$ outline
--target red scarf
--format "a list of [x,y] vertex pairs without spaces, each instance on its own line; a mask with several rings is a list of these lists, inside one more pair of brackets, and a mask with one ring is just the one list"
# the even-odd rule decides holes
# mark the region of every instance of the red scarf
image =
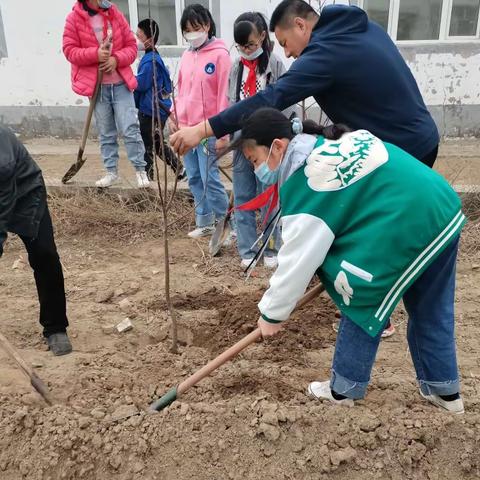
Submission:
[[257,59],[251,61],[241,58],[242,64],[247,67],[249,71],[247,79],[245,83],[245,92],[250,96],[254,96],[257,92],[257,87],[256,83],[257,80],[256,73],[259,60]]
[[269,203],[270,203],[269,207],[264,219],[264,226],[268,218],[278,204],[279,197],[278,184],[274,184],[266,189],[265,191],[256,197],[249,201],[232,209],[232,210],[251,211],[260,209],[264,207]]
[[100,9],[97,5],[93,5],[91,1],[87,0],[86,4],[91,11],[96,12],[102,16],[103,20],[103,37],[105,41],[107,38],[109,25],[111,28],[113,17],[114,17],[112,8],[104,9]]

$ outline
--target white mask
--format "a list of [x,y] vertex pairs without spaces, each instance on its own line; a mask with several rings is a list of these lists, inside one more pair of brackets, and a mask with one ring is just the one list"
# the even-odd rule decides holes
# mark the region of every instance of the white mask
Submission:
[[207,40],[208,36],[207,32],[190,32],[188,33],[184,33],[184,37],[185,39],[190,45],[193,49],[196,49],[202,46]]
[[144,43],[137,39],[137,48],[139,52],[141,52],[145,51],[145,48]]
[[248,55],[241,50],[239,50],[239,52],[240,56],[246,60],[251,61],[252,61],[260,57],[263,53],[264,52],[262,47],[259,47],[256,51]]

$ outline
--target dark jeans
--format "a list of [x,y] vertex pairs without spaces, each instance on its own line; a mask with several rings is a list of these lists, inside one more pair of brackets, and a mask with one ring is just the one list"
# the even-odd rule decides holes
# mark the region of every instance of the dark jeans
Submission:
[[[140,130],[145,148],[145,154],[144,158],[146,163],[146,171],[150,179],[153,179],[154,175],[153,142],[152,135],[152,117],[146,115],[138,111],[138,117],[140,125]],[[163,143],[165,155],[164,161],[171,167],[174,172],[180,173],[182,167],[177,157],[163,136],[164,141]],[[161,158],[163,158],[162,152],[161,137],[159,131],[158,119],[155,119],[155,150],[157,155]],[[165,124],[164,120],[160,122],[160,127],[163,131]]]
[[[426,395],[451,395],[459,392],[459,378],[456,357],[454,307],[456,260],[459,243],[458,236],[443,251],[404,294],[403,301],[409,317],[407,331],[408,344],[421,391]],[[365,394],[380,341],[380,334],[372,338],[347,317],[342,315],[337,337],[332,369],[331,387],[335,392],[353,399],[363,398]]]
[[[432,168],[437,158],[438,154],[438,148],[439,150],[438,144],[431,152],[419,160],[424,164],[431,168]],[[389,328],[391,326],[391,322],[389,318],[386,324],[385,328]]]
[[33,270],[37,289],[40,306],[40,323],[43,327],[43,335],[46,337],[56,333],[65,332],[68,326],[68,322],[66,312],[66,301],[64,283],[64,278],[62,268],[54,239],[54,235],[52,223],[48,208],[46,206],[44,215],[40,223],[39,229],[37,237],[33,239],[28,237],[20,236],[26,248],[30,265]]

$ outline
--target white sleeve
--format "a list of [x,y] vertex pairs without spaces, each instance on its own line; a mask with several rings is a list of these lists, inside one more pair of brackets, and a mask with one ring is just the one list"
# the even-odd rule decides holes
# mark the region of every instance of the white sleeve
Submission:
[[278,254],[278,267],[270,280],[270,287],[265,293],[258,306],[261,313],[264,318],[278,322],[287,320],[297,303],[305,292],[308,285],[317,269],[322,265],[335,237],[328,225],[321,219],[309,214],[296,214],[282,218],[282,237],[283,243]]

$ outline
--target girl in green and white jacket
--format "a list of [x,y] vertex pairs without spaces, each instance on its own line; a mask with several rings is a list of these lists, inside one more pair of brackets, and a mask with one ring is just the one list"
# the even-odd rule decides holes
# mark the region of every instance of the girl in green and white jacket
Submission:
[[307,391],[313,397],[352,407],[355,400],[364,397],[385,323],[402,297],[409,316],[408,341],[422,396],[434,404],[456,413],[463,413],[463,403],[460,396],[454,332],[455,267],[460,232],[465,222],[459,197],[442,177],[396,146],[383,142],[365,130],[351,132],[344,126],[320,127],[313,122],[290,121],[277,110],[267,108],[256,111],[244,124],[240,139],[231,147],[240,149],[253,165],[260,182],[279,186],[283,244],[278,255],[278,267],[270,280],[270,286],[259,303],[260,317],[258,324],[264,336],[276,335],[317,273],[330,296],[342,313],[330,381],[312,382]]

